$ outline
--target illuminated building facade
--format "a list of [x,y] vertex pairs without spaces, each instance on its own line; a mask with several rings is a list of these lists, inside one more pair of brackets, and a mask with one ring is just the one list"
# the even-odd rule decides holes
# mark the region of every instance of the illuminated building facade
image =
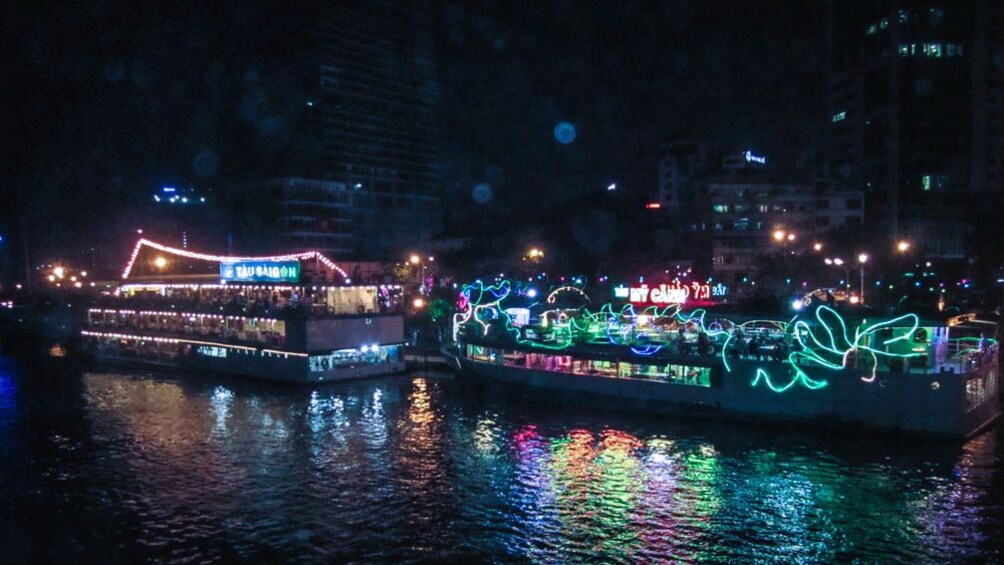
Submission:
[[870,225],[882,229],[887,237],[913,240],[919,252],[932,256],[963,257],[966,213],[983,192],[999,192],[1004,184],[1004,25],[1004,4],[980,0],[901,2],[882,0],[866,2],[831,2],[828,17],[828,132],[827,165],[829,176],[843,186],[866,191]]
[[[811,245],[815,237],[832,230],[863,225],[864,199],[860,190],[824,190],[798,174],[784,174],[773,171],[768,157],[751,150],[730,151],[722,157],[720,170],[699,172],[686,181],[693,196],[695,212],[687,224],[692,234],[710,233],[710,238],[700,236],[699,240],[710,241],[710,249],[703,250],[711,257],[710,270],[716,280],[728,283],[745,283],[755,279],[759,269],[760,258],[765,255],[781,256],[802,253]],[[692,205],[684,202],[680,210]]]
[[[766,252],[777,251],[781,253],[792,252],[816,231],[816,197],[814,187],[809,183],[792,182],[769,177],[729,174],[710,179],[706,189],[711,208],[710,228],[712,232],[712,271],[716,280],[740,284],[757,272],[757,258]],[[784,232],[780,240],[774,240],[777,229]]]

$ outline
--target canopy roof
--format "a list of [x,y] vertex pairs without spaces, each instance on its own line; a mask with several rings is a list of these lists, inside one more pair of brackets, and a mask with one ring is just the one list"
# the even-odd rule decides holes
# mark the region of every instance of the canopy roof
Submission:
[[186,249],[180,249],[164,245],[144,238],[138,240],[135,246],[122,274],[122,279],[126,280],[130,278],[142,250],[146,248],[158,251],[177,257],[198,261],[214,263],[245,261],[261,261],[265,262],[315,260],[329,269],[338,272],[347,283],[351,281],[345,271],[330,259],[316,250],[269,256],[225,256],[194,252]]

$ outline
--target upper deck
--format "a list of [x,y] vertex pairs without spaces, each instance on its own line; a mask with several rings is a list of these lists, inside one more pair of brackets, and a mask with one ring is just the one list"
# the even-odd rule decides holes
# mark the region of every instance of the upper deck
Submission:
[[811,389],[825,386],[826,380],[807,376],[810,368],[814,374],[852,370],[868,382],[881,373],[967,373],[997,365],[997,323],[970,315],[928,320],[912,313],[883,318],[848,316],[824,305],[789,319],[773,317],[752,318],[718,314],[701,309],[685,311],[678,305],[637,309],[630,304],[619,307],[606,304],[594,310],[585,305],[563,305],[556,301],[533,301],[515,291],[508,282],[490,287],[479,283],[464,288],[459,312],[454,319],[454,338],[461,342],[548,356],[568,357],[567,361],[597,359],[646,365],[679,364],[690,366],[720,366],[730,372],[737,361],[755,361],[773,364],[774,380],[763,379],[767,386],[783,391],[797,384]]

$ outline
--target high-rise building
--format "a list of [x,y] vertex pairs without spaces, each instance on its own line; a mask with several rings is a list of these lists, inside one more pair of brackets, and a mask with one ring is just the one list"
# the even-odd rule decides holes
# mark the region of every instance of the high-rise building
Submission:
[[[284,18],[283,33],[271,39],[293,53],[285,78],[297,95],[295,112],[287,112],[290,136],[281,139],[282,151],[271,151],[261,169],[231,188],[233,206],[248,211],[237,219],[240,245],[261,249],[268,243],[260,240],[267,232],[274,245],[315,248],[337,258],[387,259],[415,247],[416,242],[429,239],[441,229],[440,145],[437,118],[439,92],[433,46],[431,10],[421,0],[398,2],[379,0],[345,0],[303,9]],[[248,201],[248,191],[262,202]],[[258,223],[260,230],[242,229]]]
[[325,179],[342,184],[353,193],[349,213],[356,254],[371,257],[385,256],[434,235],[440,224],[440,147],[436,116],[439,94],[432,36],[432,16],[429,7],[421,1],[353,0],[334,4],[320,22],[320,96]]
[[954,0],[950,2],[874,0],[863,2],[830,2],[828,18],[828,122],[827,173],[840,187],[866,191],[869,229],[885,242],[906,237],[923,254],[946,257],[963,257],[968,213],[986,191],[1001,191],[1004,179],[1004,4],[987,0]]

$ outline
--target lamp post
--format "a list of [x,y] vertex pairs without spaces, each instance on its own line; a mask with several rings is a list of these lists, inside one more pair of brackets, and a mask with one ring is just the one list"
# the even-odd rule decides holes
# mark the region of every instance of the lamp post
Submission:
[[859,293],[860,301],[861,305],[864,305],[865,298],[864,297],[864,267],[866,262],[868,261],[869,257],[866,253],[862,253],[858,255],[858,260],[860,264],[860,289]]

